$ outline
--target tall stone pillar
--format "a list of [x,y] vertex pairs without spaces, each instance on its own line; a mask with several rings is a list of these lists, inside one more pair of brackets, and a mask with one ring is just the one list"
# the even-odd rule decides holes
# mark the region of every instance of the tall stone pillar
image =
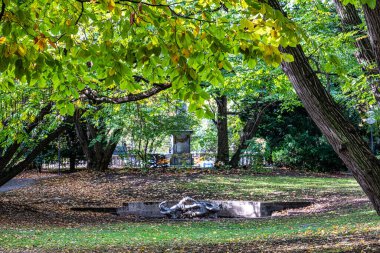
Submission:
[[192,131],[190,130],[181,130],[183,131],[178,131],[172,135],[172,146],[171,144],[172,156],[170,161],[170,165],[177,166],[189,166],[193,165],[192,157],[190,148]]
[[[170,165],[175,166],[192,166],[193,164],[190,146],[191,143],[190,143],[192,131],[190,130],[178,130],[173,133],[172,137],[171,150],[172,156],[170,161]],[[177,115],[184,114],[186,114],[188,110],[187,105],[183,102],[182,106],[177,109]]]

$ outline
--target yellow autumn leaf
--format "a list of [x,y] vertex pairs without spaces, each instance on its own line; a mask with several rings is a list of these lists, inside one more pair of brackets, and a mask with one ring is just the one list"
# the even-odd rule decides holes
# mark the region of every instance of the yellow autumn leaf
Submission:
[[108,3],[108,9],[109,11],[113,11],[115,8],[115,4],[114,0],[109,0]]
[[271,36],[275,38],[278,38],[279,36],[277,31],[275,30],[271,30]]
[[36,41],[37,48],[39,51],[43,51],[46,47],[46,39],[41,38],[39,39],[38,39],[37,43]]
[[241,3],[242,8],[244,9],[248,8],[249,5],[245,2],[247,1],[242,0]]
[[25,56],[27,51],[25,46],[21,44],[22,45],[18,45],[17,50],[17,54],[22,57],[23,57]]
[[5,43],[6,41],[6,37],[0,37],[0,45]]
[[196,26],[193,32],[194,36],[197,36],[199,34],[200,28],[199,26]]
[[179,56],[175,54],[176,55],[172,55],[171,57],[171,61],[172,60],[174,64],[177,64],[179,60]]
[[275,48],[273,46],[269,45],[267,46],[265,46],[264,53],[264,55],[271,55],[275,53]]
[[190,54],[190,51],[187,49],[182,49],[182,53],[184,57],[185,55],[185,58],[189,58]]

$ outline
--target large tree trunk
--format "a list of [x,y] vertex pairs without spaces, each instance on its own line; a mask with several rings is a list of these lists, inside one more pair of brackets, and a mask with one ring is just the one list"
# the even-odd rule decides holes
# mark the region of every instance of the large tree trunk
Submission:
[[354,27],[361,24],[361,20],[354,5],[350,4],[344,5],[342,4],[341,0],[334,0],[335,7],[343,25],[344,30],[355,30],[358,28]]
[[227,96],[225,95],[221,95],[214,100],[216,100],[217,108],[218,108],[217,113],[217,139],[218,143],[217,148],[217,153],[216,164],[220,163],[227,164],[229,161],[229,154],[228,131],[228,122],[227,109],[228,111],[227,102]]
[[309,114],[313,120],[325,136],[335,151],[351,171],[364,191],[370,199],[379,215],[380,215],[380,163],[377,159],[367,147],[368,146],[362,139],[354,127],[340,112],[337,105],[330,96],[324,89],[320,81],[310,66],[305,55],[300,46],[293,48],[286,48],[282,51],[294,55],[295,61],[291,63],[283,63],[282,67],[292,83],[298,95]]
[[[380,163],[367,146],[355,128],[341,113],[338,106],[324,88],[321,82],[311,67],[305,55],[301,46],[294,47],[281,48],[282,52],[293,55],[294,61],[289,63],[285,62],[282,63],[282,68],[288,77],[308,113],[332,146],[335,151],[350,170],[362,188],[369,198],[378,214],[380,215]],[[268,2],[274,8],[282,11],[280,6],[277,0],[269,0]]]
[[351,4],[343,5],[340,0],[334,0],[335,6],[341,20],[344,30],[349,31],[355,31],[357,32],[355,44],[358,51],[355,56],[360,65],[361,64],[366,75],[367,81],[377,102],[378,105],[380,105],[380,92],[379,90],[380,86],[379,79],[372,76],[379,73],[378,69],[373,66],[376,66],[376,61],[375,56],[372,49],[370,40],[366,33],[358,26],[362,24],[362,21],[354,5]]
[[81,114],[78,109],[75,113],[75,128],[79,142],[81,146],[87,161],[87,169],[98,171],[103,171],[107,170],[118,141],[112,138],[106,142],[96,140],[101,130],[94,126],[89,122],[81,122]]
[[76,152],[75,154],[74,152],[70,154],[69,161],[69,172],[71,173],[75,172],[76,168]]

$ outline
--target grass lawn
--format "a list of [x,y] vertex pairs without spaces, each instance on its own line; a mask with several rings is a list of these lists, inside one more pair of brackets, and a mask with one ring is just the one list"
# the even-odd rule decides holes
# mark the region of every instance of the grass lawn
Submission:
[[188,182],[182,185],[177,183],[177,187],[182,187],[191,191],[195,189],[208,195],[212,195],[216,193],[239,199],[253,198],[260,200],[290,200],[306,198],[312,198],[337,194],[349,196],[356,195],[363,195],[362,191],[355,180],[352,178],[338,178],[316,177],[303,177],[281,176],[258,176],[254,177],[247,175],[242,176],[238,175],[232,175],[228,176],[222,175],[207,175],[196,180]]
[[[370,210],[361,209],[345,214],[329,214],[305,218],[301,217],[232,221],[209,221],[169,222],[165,221],[136,223],[131,222],[74,228],[56,228],[52,227],[41,229],[4,229],[0,231],[0,244],[3,250],[12,249],[31,249],[36,248],[48,251],[65,250],[90,250],[111,248],[115,249],[120,248],[139,249],[148,248],[152,249],[181,248],[181,244],[198,246],[214,244],[235,243],[242,244],[255,241],[260,242],[264,240],[274,241],[283,240],[292,240],[296,239],[300,241],[307,239],[314,238],[319,241],[332,238],[357,235],[378,238],[380,229],[380,217]],[[354,246],[350,244],[348,248]]]
[[[255,175],[222,175],[174,173],[176,174],[133,176],[122,172],[100,175],[81,172],[73,175],[67,175],[58,178],[41,180],[37,185],[0,195],[0,204],[4,208],[0,212],[0,252],[59,252],[63,251],[76,252],[129,252],[254,252],[258,251],[279,252],[329,251],[334,252],[356,252],[362,250],[366,252],[380,252],[380,218],[370,207],[367,201],[354,179],[346,177],[289,176]],[[200,221],[138,220],[106,214],[78,213],[68,210],[73,206],[86,206],[92,198],[92,205],[102,198],[107,206],[119,206],[126,201],[175,199],[187,195],[205,199],[283,200],[313,199],[316,203],[313,207],[283,212],[272,218],[248,220],[244,219],[228,219]],[[8,211],[16,215],[13,221],[11,215]],[[11,209],[4,209],[7,204]],[[39,195],[33,195],[38,191]]]

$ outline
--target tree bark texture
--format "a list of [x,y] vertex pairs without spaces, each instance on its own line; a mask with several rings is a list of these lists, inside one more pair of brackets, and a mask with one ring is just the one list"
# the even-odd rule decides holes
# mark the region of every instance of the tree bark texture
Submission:
[[372,10],[367,4],[363,5],[363,9],[366,22],[367,26],[370,43],[372,47],[372,51],[375,57],[375,58],[377,65],[378,73],[380,73],[380,0],[376,0],[376,7]]
[[227,96],[225,95],[221,95],[214,100],[216,100],[217,108],[217,156],[216,163],[220,162],[224,164],[228,164],[229,160],[229,154],[228,131],[228,120],[227,109],[228,111],[227,102]]
[[[282,63],[282,69],[288,77],[308,113],[332,146],[334,150],[339,156],[348,168],[352,171],[353,175],[369,198],[378,214],[380,215],[380,162],[372,153],[355,128],[341,113],[338,106],[324,88],[321,82],[311,67],[306,56],[303,51],[302,47],[299,45],[296,47],[281,48],[281,51],[293,55],[295,61],[289,63],[285,62]],[[272,0],[268,2],[274,2],[273,8],[279,9],[278,1]]]
[[342,4],[341,0],[334,0],[334,3],[338,14],[340,18],[344,28],[346,29],[351,26],[356,26],[361,24],[362,23],[360,18],[354,5],[350,4],[344,5]]
[[376,100],[378,105],[380,105],[380,83],[379,78],[374,78],[373,75],[380,73],[376,67],[376,61],[371,44],[370,40],[366,33],[359,28],[358,26],[362,24],[362,21],[355,6],[351,4],[343,5],[340,0],[334,0],[335,7],[340,18],[342,23],[343,29],[347,31],[356,31],[357,33],[355,45],[358,50],[355,54],[358,63],[362,65],[367,81]]

